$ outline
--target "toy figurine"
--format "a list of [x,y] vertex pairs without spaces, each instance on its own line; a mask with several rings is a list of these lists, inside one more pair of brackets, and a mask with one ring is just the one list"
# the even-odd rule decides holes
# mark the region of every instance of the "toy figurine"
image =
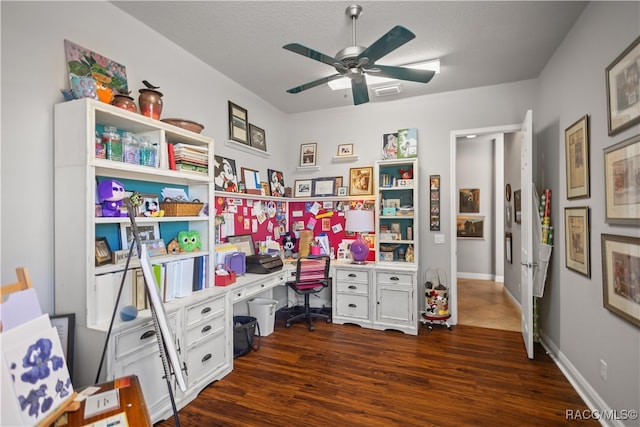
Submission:
[[121,210],[125,196],[125,190],[123,184],[115,180],[106,180],[99,183],[98,188],[98,197],[99,201],[102,205],[102,215],[105,217],[123,217],[127,216],[127,213]]
[[177,238],[179,247],[181,252],[193,252],[198,251],[201,247],[201,242],[199,234],[197,231],[189,230],[191,231],[183,231],[179,232]]
[[173,238],[167,245],[167,251],[169,254],[173,254],[175,255],[179,253],[180,251],[180,247],[178,243],[177,239]]
[[283,236],[284,259],[292,258],[295,259],[297,258],[297,254],[295,251],[295,245],[297,240],[292,233],[287,232]]

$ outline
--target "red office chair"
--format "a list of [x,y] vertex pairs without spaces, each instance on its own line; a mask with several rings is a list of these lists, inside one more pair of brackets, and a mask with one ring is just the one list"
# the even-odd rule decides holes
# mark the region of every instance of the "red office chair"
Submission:
[[328,324],[331,320],[328,315],[312,312],[310,306],[310,294],[314,293],[318,293],[329,286],[329,278],[330,256],[324,256],[315,256],[299,259],[297,264],[296,277],[295,281],[289,282],[286,284],[299,295],[304,295],[304,311],[289,317],[286,322],[286,328],[290,327],[292,322],[303,320],[307,320],[310,332],[314,330],[313,318],[318,318],[325,319]]

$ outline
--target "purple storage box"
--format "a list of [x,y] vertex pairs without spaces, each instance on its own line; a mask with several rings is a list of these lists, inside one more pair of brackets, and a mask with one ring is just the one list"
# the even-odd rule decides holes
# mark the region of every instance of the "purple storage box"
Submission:
[[238,275],[243,275],[246,271],[246,254],[243,252],[234,252],[225,255],[224,264],[229,266],[230,270],[234,272]]

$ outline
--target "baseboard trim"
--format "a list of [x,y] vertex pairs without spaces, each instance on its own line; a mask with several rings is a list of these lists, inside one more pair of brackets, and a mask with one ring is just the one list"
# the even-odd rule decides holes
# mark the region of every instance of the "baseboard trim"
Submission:
[[[595,411],[606,414],[613,410],[611,409],[590,384],[580,373],[571,362],[545,334],[542,330],[540,333],[540,342],[544,349],[561,371],[565,377],[580,396],[591,411]],[[624,423],[619,420],[607,420],[599,419],[600,424],[607,427],[624,427]],[[568,411],[573,408],[567,408]]]
[[492,274],[476,273],[472,273],[458,272],[457,275],[458,278],[470,279],[483,280],[498,281],[497,278],[498,276]]

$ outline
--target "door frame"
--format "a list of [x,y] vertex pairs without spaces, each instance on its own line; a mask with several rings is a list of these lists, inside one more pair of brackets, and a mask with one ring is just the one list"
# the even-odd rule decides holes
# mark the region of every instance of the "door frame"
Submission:
[[449,233],[451,241],[450,248],[450,299],[449,303],[451,316],[450,323],[455,326],[458,322],[457,269],[457,247],[456,212],[457,190],[456,175],[457,149],[456,145],[459,138],[469,135],[476,135],[480,136],[485,135],[514,133],[522,130],[522,124],[513,124],[509,125],[450,131],[450,193],[449,197],[450,207],[450,228]]

